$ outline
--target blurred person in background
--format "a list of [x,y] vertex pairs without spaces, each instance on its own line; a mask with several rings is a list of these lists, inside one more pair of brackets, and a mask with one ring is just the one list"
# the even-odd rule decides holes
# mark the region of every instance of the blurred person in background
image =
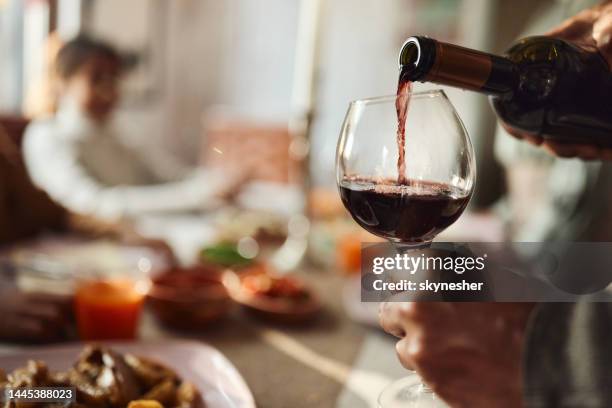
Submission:
[[189,170],[178,165],[167,155],[155,154],[130,144],[122,126],[114,120],[113,115],[120,98],[120,81],[124,67],[121,55],[109,44],[87,36],[81,35],[65,44],[59,51],[55,63],[56,75],[59,81],[59,101],[56,116],[36,120],[28,127],[24,142],[24,154],[28,170],[34,182],[54,199],[74,211],[110,219],[136,215],[147,212],[198,210],[217,204],[219,200],[231,196],[245,179],[232,171],[220,173],[203,169]]
[[[77,235],[89,238],[102,238],[111,239],[125,245],[148,246],[164,255],[167,261],[172,263],[174,258],[171,250],[163,241],[148,239],[139,235],[128,224],[112,224],[88,216],[72,213],[52,200],[46,193],[35,187],[28,175],[19,149],[0,128],[0,248],[15,247],[46,232]],[[71,300],[58,296],[35,293],[23,293],[13,286],[11,277],[5,276],[0,269],[0,341],[31,342],[40,342],[58,340],[65,334],[66,323],[71,318]]]
[[[383,328],[400,339],[396,346],[399,359],[405,367],[416,370],[435,392],[453,407],[483,408],[488,407],[612,407],[612,304],[608,303],[423,303],[388,302],[381,305],[380,321]],[[550,143],[537,136],[508,129],[512,135],[529,143],[520,142],[504,136],[499,140],[497,149],[509,169],[543,192],[536,197],[525,195],[515,202],[522,203],[534,217],[525,219],[514,231],[514,240],[576,240],[593,230],[588,239],[596,240],[602,236],[597,233],[609,233],[608,224],[612,206],[605,198],[612,194],[606,160],[612,160],[612,150],[592,145]],[[604,1],[579,13],[553,30],[548,34],[580,44],[595,46],[608,61],[612,64],[612,1]],[[528,179],[525,170],[535,170],[540,177]],[[555,156],[545,156],[544,149]],[[599,224],[599,231],[590,229]]]

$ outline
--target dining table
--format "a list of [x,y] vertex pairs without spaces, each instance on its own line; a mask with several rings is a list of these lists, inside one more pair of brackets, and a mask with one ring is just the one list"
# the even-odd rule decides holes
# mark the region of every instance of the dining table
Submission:
[[[358,408],[377,407],[377,397],[387,384],[408,374],[400,365],[395,355],[394,340],[374,325],[355,321],[347,311],[347,302],[359,302],[359,297],[347,290],[349,278],[331,268],[304,261],[296,271],[316,293],[322,305],[321,312],[312,320],[298,324],[284,324],[267,321],[250,314],[237,304],[226,317],[207,326],[187,331],[168,328],[158,321],[150,309],[146,307],[141,318],[137,342],[157,342],[187,340],[205,343],[217,349],[235,366],[246,382],[258,407],[272,408],[301,407],[318,407]],[[205,217],[190,215],[174,215],[169,217],[142,219],[138,225],[141,232],[168,240],[183,264],[192,262],[200,246],[212,237],[213,231]],[[0,343],[0,353],[10,353],[16,350],[23,351],[27,347],[12,344]]]

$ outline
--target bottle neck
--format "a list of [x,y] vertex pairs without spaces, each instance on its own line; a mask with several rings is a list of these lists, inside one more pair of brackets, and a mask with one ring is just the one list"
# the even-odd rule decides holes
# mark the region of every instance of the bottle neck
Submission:
[[400,53],[399,62],[401,70],[400,81],[409,81],[433,82],[492,95],[500,95],[513,92],[518,83],[518,78],[516,65],[506,58],[438,41],[425,37],[410,37],[404,44]]

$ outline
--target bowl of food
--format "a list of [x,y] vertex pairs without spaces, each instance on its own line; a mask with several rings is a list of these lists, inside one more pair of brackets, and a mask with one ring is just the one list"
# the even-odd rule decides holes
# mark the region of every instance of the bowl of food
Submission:
[[222,281],[222,273],[217,269],[200,266],[195,266],[188,268],[175,268],[155,277],[148,295],[148,303],[156,316],[163,324],[170,327],[187,330],[197,330],[225,316],[230,310],[234,303]]
[[299,277],[290,275],[280,275],[261,265],[257,265],[257,267],[237,273],[229,270],[224,273],[223,281],[232,299],[243,306],[250,312],[256,315],[270,320],[289,323],[294,322],[300,322],[312,319],[321,308],[320,302],[314,293]]

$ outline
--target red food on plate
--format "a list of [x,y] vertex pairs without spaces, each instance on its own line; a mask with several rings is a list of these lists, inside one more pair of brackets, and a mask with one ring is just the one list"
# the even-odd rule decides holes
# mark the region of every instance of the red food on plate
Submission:
[[242,287],[246,290],[251,292],[256,295],[272,297],[273,298],[285,298],[295,300],[302,300],[309,297],[309,293],[304,287],[302,283],[296,279],[291,277],[277,277],[265,273],[246,275],[242,281]]
[[223,280],[232,298],[237,302],[243,305],[247,310],[267,319],[284,322],[297,322],[312,319],[320,309],[320,304],[315,295],[302,281],[299,277],[279,275],[269,272],[269,268],[263,268],[261,266],[248,271],[234,272],[230,271],[226,272]]

